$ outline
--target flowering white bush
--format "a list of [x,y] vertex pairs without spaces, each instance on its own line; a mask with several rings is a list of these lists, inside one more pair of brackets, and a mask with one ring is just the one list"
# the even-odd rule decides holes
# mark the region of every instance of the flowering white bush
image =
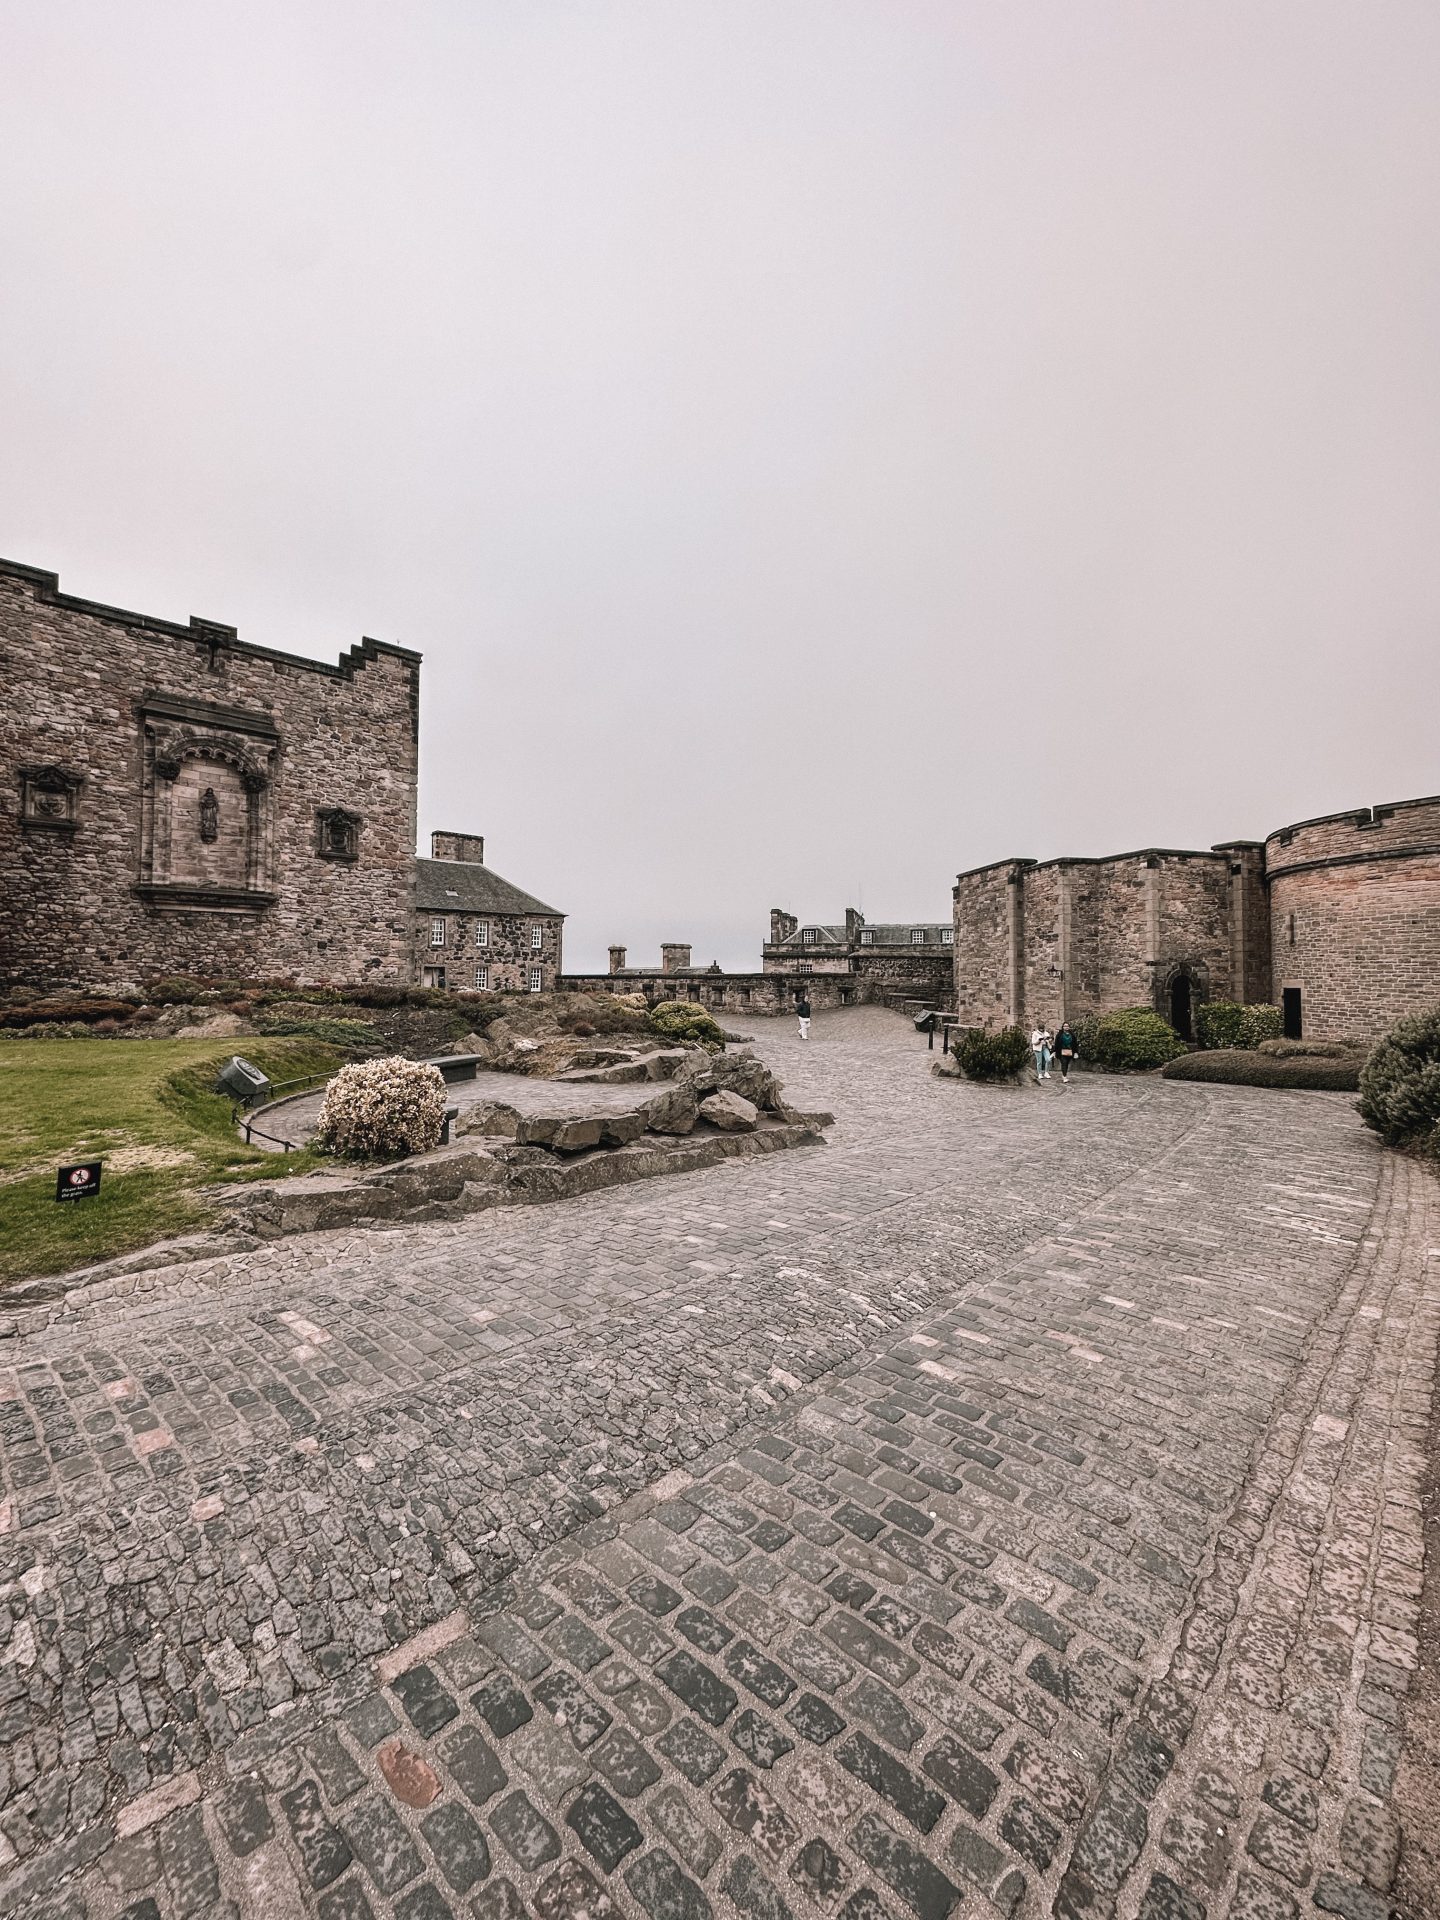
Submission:
[[395,1056],[350,1064],[340,1069],[327,1086],[314,1143],[320,1150],[366,1157],[387,1157],[425,1151],[438,1146],[443,1130],[446,1101],[445,1083],[438,1067]]

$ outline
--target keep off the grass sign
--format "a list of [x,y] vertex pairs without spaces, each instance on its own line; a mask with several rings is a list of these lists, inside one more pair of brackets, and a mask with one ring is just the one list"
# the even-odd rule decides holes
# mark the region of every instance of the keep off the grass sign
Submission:
[[75,1200],[95,1196],[100,1190],[102,1162],[98,1161],[63,1166],[58,1169],[56,1196],[57,1201]]

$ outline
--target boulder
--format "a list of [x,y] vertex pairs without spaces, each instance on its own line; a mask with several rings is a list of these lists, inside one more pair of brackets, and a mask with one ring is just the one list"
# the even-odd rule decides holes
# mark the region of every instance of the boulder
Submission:
[[642,1111],[647,1129],[658,1133],[681,1135],[690,1133],[696,1123],[698,1104],[694,1089],[681,1079],[667,1083],[664,1090],[646,1103]]
[[496,1101],[481,1101],[462,1107],[454,1131],[461,1135],[477,1134],[515,1139],[521,1116],[517,1108],[507,1103]]
[[708,1095],[699,1102],[698,1112],[700,1117],[722,1131],[731,1132],[754,1131],[759,1121],[759,1109],[753,1102],[728,1089],[722,1089]]
[[747,1053],[704,1055],[684,1069],[685,1076],[699,1093],[714,1091],[731,1091],[764,1111],[774,1110],[780,1099],[780,1083],[756,1056]]
[[640,1138],[646,1130],[645,1115],[639,1110],[629,1113],[600,1116],[602,1145],[613,1148],[625,1146]]
[[515,1137],[519,1145],[545,1147],[556,1152],[576,1152],[597,1147],[601,1144],[602,1122],[598,1116],[572,1117],[556,1115],[533,1115],[521,1117]]

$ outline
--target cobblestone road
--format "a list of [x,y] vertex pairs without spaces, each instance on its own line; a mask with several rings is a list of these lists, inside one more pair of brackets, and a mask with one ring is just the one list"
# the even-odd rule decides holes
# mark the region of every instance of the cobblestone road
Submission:
[[833,1144],[547,1207],[481,1214],[459,1225],[316,1237],[94,1288],[80,1307],[21,1314],[0,1343],[0,1911],[38,1920],[183,1920],[203,1916],[516,1920],[616,1913],[659,1919],[1043,1915],[1266,1920],[1318,1910],[1383,1920],[1398,1839],[1389,1807],[1420,1585],[1419,1454],[1433,1376],[1440,1264],[1432,1180],[1375,1148],[1343,1099],[1084,1077],[1070,1087],[991,1090],[935,1081],[905,1021],[868,1009],[818,1019],[809,1050],[778,1028],[760,1039],[796,1102],[835,1110]]

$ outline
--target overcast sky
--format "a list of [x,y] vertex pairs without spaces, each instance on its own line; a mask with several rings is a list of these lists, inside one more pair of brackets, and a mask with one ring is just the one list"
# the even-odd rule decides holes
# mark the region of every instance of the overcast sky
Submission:
[[755,965],[772,904],[812,917],[942,918],[956,870],[991,860],[1258,837],[1293,818],[1440,790],[1440,11],[1432,1],[947,1],[449,0],[219,5],[0,0],[0,554],[59,571],[67,591],[182,620],[192,612],[238,625],[243,639],[331,658],[365,633],[423,651],[421,824],[484,832],[495,868],[568,912],[567,964],[600,967],[612,939],[646,963],[662,938],[693,940],[696,960]]

